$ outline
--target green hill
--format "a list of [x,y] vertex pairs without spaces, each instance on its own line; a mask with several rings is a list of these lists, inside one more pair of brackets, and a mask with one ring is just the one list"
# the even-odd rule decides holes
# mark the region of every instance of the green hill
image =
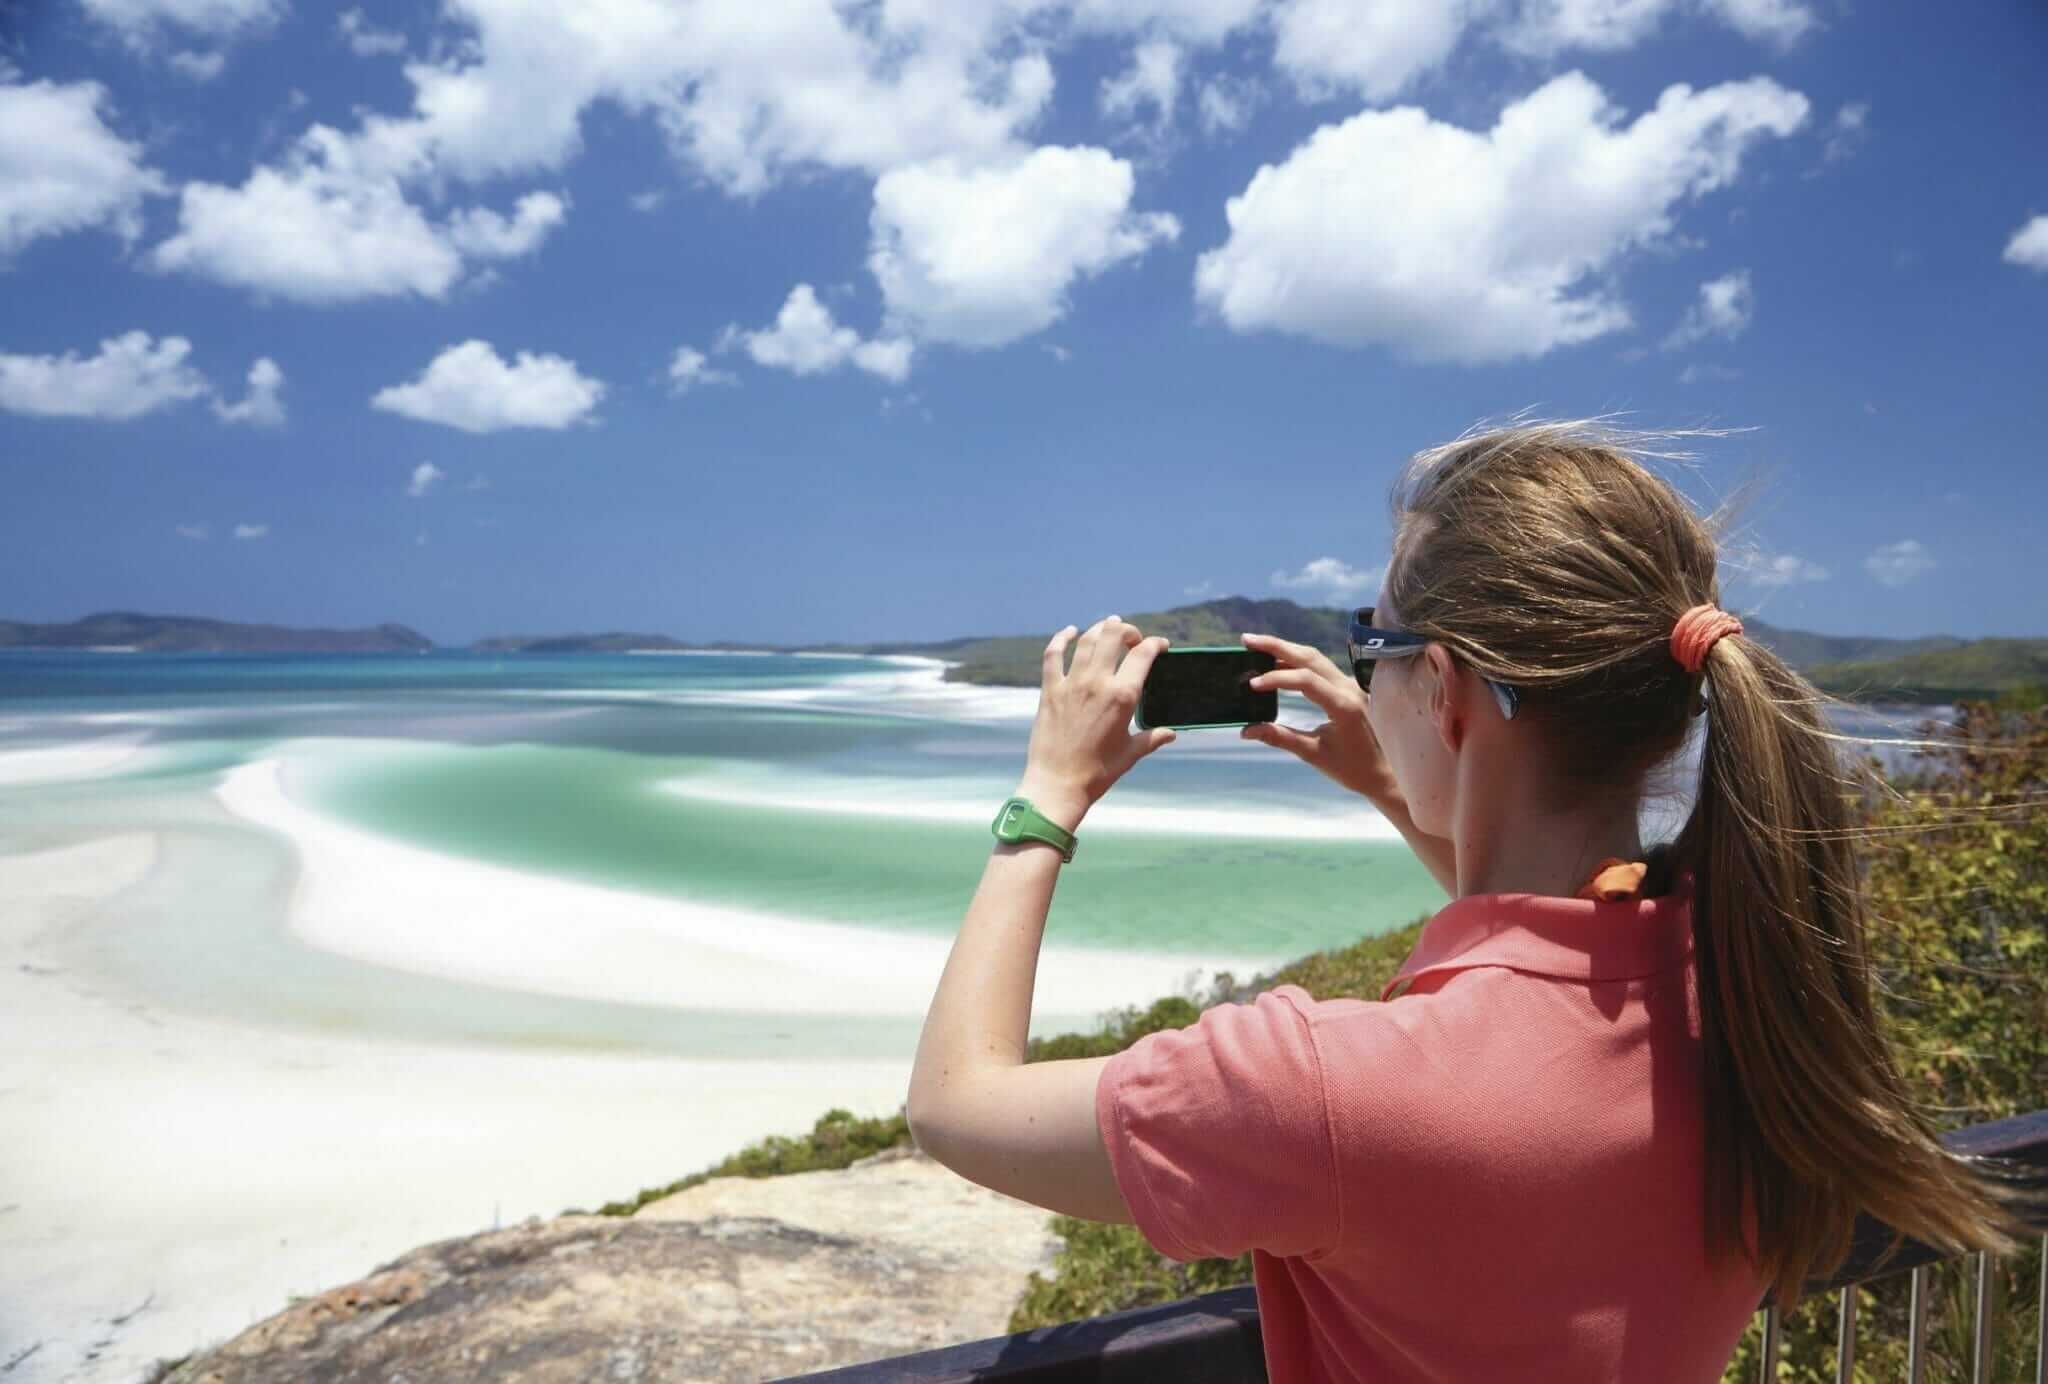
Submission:
[[[2048,640],[1991,639],[1971,641],[1944,635],[1908,639],[1867,636],[1833,636],[1778,627],[1750,618],[1745,631],[1828,691],[1854,700],[1947,703],[1961,696],[1987,696],[2027,683],[2048,681]],[[1125,617],[1147,634],[1163,634],[1180,646],[1195,644],[1236,645],[1241,632],[1269,633],[1320,648],[1344,667],[1349,607],[1306,607],[1285,599],[1262,600],[1231,597]],[[910,653],[956,660],[947,680],[987,685],[1037,686],[1041,655],[1051,630],[1040,634],[956,638],[934,643],[895,643],[839,647],[874,653]]]
[[433,648],[432,640],[405,626],[387,623],[368,629],[343,630],[298,628],[229,622],[198,617],[154,615],[119,611],[94,614],[62,625],[0,620],[0,648],[39,648],[62,649],[122,648],[145,652],[375,653],[418,652]]

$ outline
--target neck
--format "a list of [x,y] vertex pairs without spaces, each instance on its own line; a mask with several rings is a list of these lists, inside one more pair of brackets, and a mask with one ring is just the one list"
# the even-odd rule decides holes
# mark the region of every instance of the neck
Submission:
[[1483,893],[1523,893],[1572,898],[1605,858],[1617,857],[1629,862],[1644,859],[1636,801],[1594,803],[1581,810],[1560,813],[1539,807],[1538,785],[1527,771],[1527,759],[1479,752],[1460,756],[1457,811],[1453,831],[1459,897]]

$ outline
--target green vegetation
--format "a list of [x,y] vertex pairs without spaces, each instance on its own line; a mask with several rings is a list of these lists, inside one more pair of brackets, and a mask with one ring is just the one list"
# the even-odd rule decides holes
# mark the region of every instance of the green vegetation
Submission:
[[861,1159],[911,1142],[904,1113],[884,1118],[857,1118],[846,1110],[834,1108],[820,1117],[809,1134],[799,1137],[769,1136],[714,1166],[661,1187],[643,1189],[630,1200],[609,1202],[590,1214],[573,1208],[562,1213],[629,1217],[644,1205],[717,1177],[759,1177],[844,1168]]
[[1956,647],[1884,659],[1822,664],[1807,671],[1812,681],[1827,692],[1860,700],[1880,700],[1933,704],[1992,699],[2009,692],[2048,683],[2048,639],[1984,639]]

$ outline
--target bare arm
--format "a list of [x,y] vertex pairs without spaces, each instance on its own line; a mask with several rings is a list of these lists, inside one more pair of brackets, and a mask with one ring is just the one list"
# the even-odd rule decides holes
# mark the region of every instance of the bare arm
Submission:
[[[938,984],[918,1045],[908,1094],[907,1116],[915,1142],[935,1160],[974,1182],[1047,1209],[1088,1219],[1128,1223],[1131,1219],[1097,1122],[1095,1096],[1108,1057],[1025,1063],[1032,998],[1045,924],[1062,857],[1052,846],[1034,842],[995,845]],[[1019,793],[1054,822],[1075,832],[1089,808],[1132,763],[1176,738],[1170,729],[1152,728],[1132,737],[1128,728],[1147,672],[1167,640],[1141,640],[1138,630],[1109,615],[1079,638],[1070,675],[1061,672],[1072,625],[1055,635],[1043,654],[1041,699]]]

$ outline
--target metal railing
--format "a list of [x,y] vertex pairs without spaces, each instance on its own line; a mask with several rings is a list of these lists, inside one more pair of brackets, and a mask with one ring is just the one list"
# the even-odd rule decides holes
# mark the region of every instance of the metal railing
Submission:
[[[1152,1384],[1170,1380],[1192,1384],[1252,1384],[1266,1379],[1255,1290],[1246,1286],[1140,1309],[789,1378],[813,1384],[965,1384],[972,1380],[1019,1384]],[[1808,1282],[1805,1297],[1839,1291],[1837,1384],[1852,1381],[1857,1347],[1858,1285],[1911,1273],[1907,1370],[1911,1384],[1922,1384],[1927,1361],[1927,1322],[1934,1265],[1952,1257],[1908,1237],[1878,1271],[1875,1264],[1894,1237],[1891,1228],[1866,1216],[1858,1221],[1851,1253],[1837,1274]],[[1942,1142],[1954,1152],[2007,1157],[2032,1168],[2048,1184],[2048,1109],[1946,1133]],[[1990,1287],[1997,1257],[1981,1252],[1966,1256],[1974,1262],[1975,1293],[1971,1319],[1971,1384],[1988,1384],[1994,1354]],[[1760,1378],[1775,1381],[1782,1334],[1780,1311],[1768,1294],[1761,1304]],[[2048,1384],[2048,1234],[2044,1234],[2039,1303],[2042,1341],[2035,1355],[2034,1384]]]

